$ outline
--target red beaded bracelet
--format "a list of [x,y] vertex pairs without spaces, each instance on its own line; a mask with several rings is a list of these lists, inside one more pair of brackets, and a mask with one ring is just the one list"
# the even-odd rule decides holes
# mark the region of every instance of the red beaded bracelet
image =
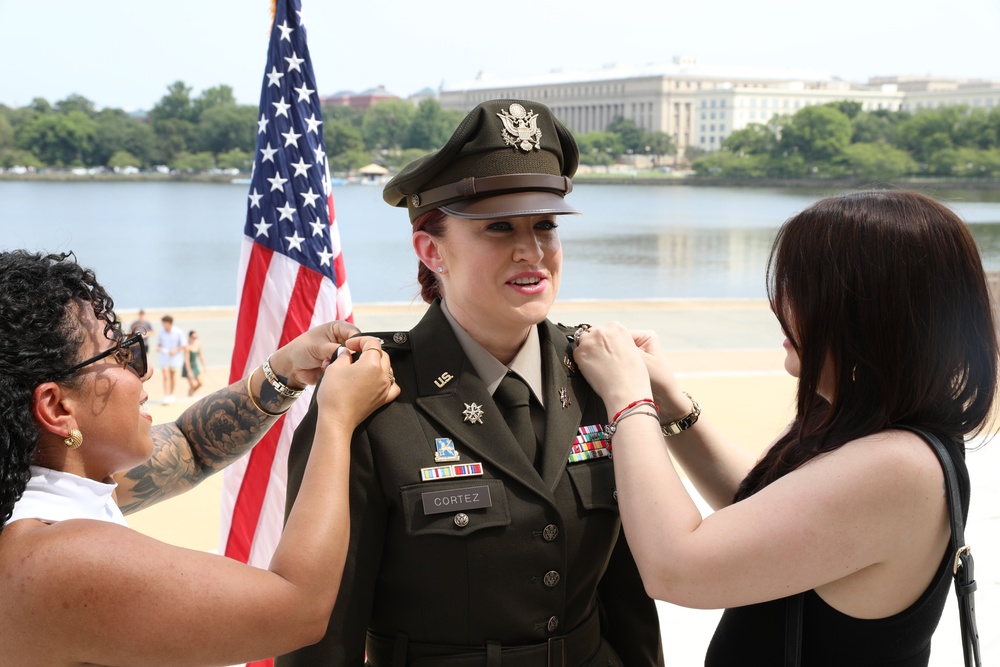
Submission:
[[659,413],[659,407],[652,398],[643,398],[630,403],[617,413],[614,416],[610,421],[610,423],[614,423],[618,422],[622,414],[640,405],[645,404],[651,405]]

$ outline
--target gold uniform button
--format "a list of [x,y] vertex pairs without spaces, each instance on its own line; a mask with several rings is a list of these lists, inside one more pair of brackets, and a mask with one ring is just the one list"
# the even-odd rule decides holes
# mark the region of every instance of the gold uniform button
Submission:
[[454,516],[454,522],[457,527],[462,528],[468,525],[469,521],[468,515],[460,512]]
[[548,587],[554,587],[559,584],[560,578],[559,573],[553,570],[546,573],[543,578],[543,583]]
[[553,524],[548,524],[543,530],[542,535],[544,540],[548,542],[552,542],[558,537],[559,531],[558,527]]
[[548,631],[551,633],[556,631],[559,625],[559,621],[556,616],[552,616],[548,621],[546,626]]

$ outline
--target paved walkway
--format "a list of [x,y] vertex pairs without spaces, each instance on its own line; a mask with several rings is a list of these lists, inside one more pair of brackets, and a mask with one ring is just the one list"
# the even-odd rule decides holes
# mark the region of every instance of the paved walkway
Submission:
[[[645,300],[641,301],[562,301],[553,310],[551,319],[568,324],[619,321],[629,327],[656,330],[687,390],[698,399],[704,411],[723,432],[753,451],[760,452],[792,417],[795,383],[783,372],[782,332],[764,300]],[[1000,442],[995,441],[967,455],[973,482],[973,504],[966,535],[976,557],[978,622],[983,645],[984,665],[1000,661],[1000,484]],[[186,495],[128,518],[132,527],[174,544],[205,550],[216,550],[218,542],[221,474]],[[234,332],[235,309],[172,309],[176,327],[199,330],[209,368],[201,395],[225,385]],[[720,612],[687,609],[660,602],[661,622],[668,665],[700,665]],[[362,329],[370,331],[405,330],[416,324],[424,310],[423,304],[356,304],[355,320]],[[931,667],[948,667],[961,664],[957,608],[953,598],[949,602],[935,638]],[[183,399],[171,405],[161,405],[162,380],[156,373],[146,387],[150,394],[150,410],[156,424],[174,419],[190,402]],[[157,324],[163,312],[148,310],[149,319]],[[125,311],[120,315],[128,323],[135,313]]]

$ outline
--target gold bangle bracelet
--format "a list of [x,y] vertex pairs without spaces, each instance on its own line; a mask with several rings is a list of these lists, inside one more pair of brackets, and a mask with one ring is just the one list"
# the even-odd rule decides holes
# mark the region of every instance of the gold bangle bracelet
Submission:
[[701,412],[700,406],[687,392],[683,392],[692,403],[692,409],[690,413],[679,419],[666,424],[661,424],[661,431],[664,437],[669,437],[680,433],[690,428],[697,422]]
[[289,398],[296,398],[303,394],[303,390],[295,390],[283,383],[273,372],[270,365],[270,354],[261,367],[264,374],[267,380],[278,393]]
[[281,412],[271,412],[263,408],[254,397],[252,392],[251,385],[252,378],[257,369],[256,365],[247,377],[246,382],[246,387],[248,396],[252,404],[262,413],[270,417],[277,417],[286,413],[290,408],[290,407]]

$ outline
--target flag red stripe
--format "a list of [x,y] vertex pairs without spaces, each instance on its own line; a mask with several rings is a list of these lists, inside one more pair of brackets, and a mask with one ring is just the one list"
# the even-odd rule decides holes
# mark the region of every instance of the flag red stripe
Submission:
[[[225,552],[226,556],[245,562],[249,561],[250,551],[258,524],[278,444],[285,418],[281,417],[250,453],[247,468],[242,481],[234,508]],[[313,311],[322,281],[322,276],[304,267],[299,267],[280,338],[279,346],[285,345],[310,326]],[[254,271],[248,268],[248,276]]]
[[250,454],[247,469],[235,505],[226,546],[225,556],[245,563],[249,560],[250,552],[260,517],[267,482],[269,478],[285,417],[281,417],[254,448]]
[[283,346],[311,327],[313,313],[322,282],[323,276],[305,267],[300,267],[297,273],[295,285],[289,303],[280,339],[279,345]]
[[229,382],[233,383],[242,378],[246,370],[247,361],[254,338],[261,299],[268,270],[273,254],[272,250],[257,243],[252,243],[247,269],[240,301]]

